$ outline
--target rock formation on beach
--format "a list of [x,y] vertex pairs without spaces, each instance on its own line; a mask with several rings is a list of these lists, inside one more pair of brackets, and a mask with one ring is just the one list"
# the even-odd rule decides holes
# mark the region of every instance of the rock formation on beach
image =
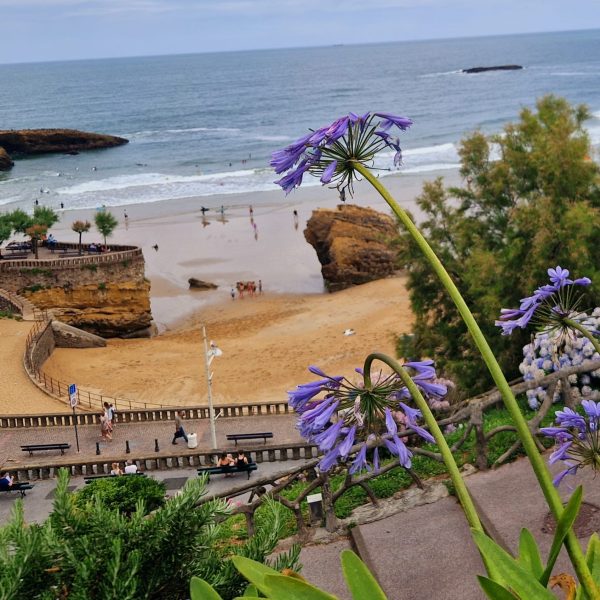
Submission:
[[7,171],[11,169],[14,164],[9,155],[1,146],[0,149],[0,171]]
[[352,286],[387,277],[394,273],[396,253],[392,248],[391,242],[397,235],[397,227],[393,218],[369,208],[343,204],[338,206],[337,210],[321,209],[314,211],[304,232],[305,238],[315,249],[322,268],[322,274],[329,291],[337,291]]
[[33,129],[29,130],[0,130],[0,170],[7,170],[13,165],[9,155],[17,157],[38,154],[59,152],[63,153],[74,154],[80,151],[114,147],[128,143],[128,139],[110,135],[92,133],[69,129]]
[[212,283],[197,279],[192,277],[188,279],[188,282],[190,289],[205,290],[217,289],[218,286]]
[[463,68],[461,72],[471,74],[478,73],[490,71],[503,70],[520,70],[524,68],[520,65],[516,65],[504,65],[485,67],[475,67],[464,69]]

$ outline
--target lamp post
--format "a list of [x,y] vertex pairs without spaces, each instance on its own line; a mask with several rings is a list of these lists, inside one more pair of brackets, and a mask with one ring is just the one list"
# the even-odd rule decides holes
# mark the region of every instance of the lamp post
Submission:
[[221,356],[222,352],[216,345],[215,343],[211,341],[209,346],[207,339],[205,326],[202,325],[203,338],[204,344],[205,365],[207,382],[210,428],[212,444],[214,449],[218,448],[217,443],[215,423],[216,419],[212,399],[212,375],[210,371],[210,365],[215,356]]

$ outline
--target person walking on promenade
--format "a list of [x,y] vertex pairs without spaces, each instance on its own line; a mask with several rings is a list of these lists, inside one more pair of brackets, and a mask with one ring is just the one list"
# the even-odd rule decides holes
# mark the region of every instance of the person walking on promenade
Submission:
[[112,435],[110,425],[110,423],[105,413],[100,417],[101,429],[101,436],[103,440],[108,441],[112,441]]
[[115,413],[113,405],[105,401],[103,404],[104,410],[104,414],[107,420],[109,425],[110,431],[112,433],[114,426],[114,415]]
[[183,420],[185,417],[185,411],[182,410],[175,414],[175,433],[171,444],[177,445],[177,438],[182,437],[187,444],[188,439],[183,426]]

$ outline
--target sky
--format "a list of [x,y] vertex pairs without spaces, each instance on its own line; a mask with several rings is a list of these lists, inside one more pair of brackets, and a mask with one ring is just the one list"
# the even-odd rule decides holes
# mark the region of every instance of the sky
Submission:
[[600,0],[367,0],[0,0],[0,63],[30,62],[111,57],[173,54],[394,41],[600,28]]

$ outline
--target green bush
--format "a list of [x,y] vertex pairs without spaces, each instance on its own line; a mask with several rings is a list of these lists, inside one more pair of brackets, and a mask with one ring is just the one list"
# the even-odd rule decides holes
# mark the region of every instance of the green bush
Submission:
[[120,513],[129,515],[135,511],[138,502],[144,502],[144,513],[147,514],[155,510],[164,504],[166,488],[164,484],[153,478],[135,475],[129,475],[95,480],[88,484],[81,490],[74,494],[76,505],[81,508],[85,507],[86,503],[92,502],[95,497],[106,509],[117,509]]

